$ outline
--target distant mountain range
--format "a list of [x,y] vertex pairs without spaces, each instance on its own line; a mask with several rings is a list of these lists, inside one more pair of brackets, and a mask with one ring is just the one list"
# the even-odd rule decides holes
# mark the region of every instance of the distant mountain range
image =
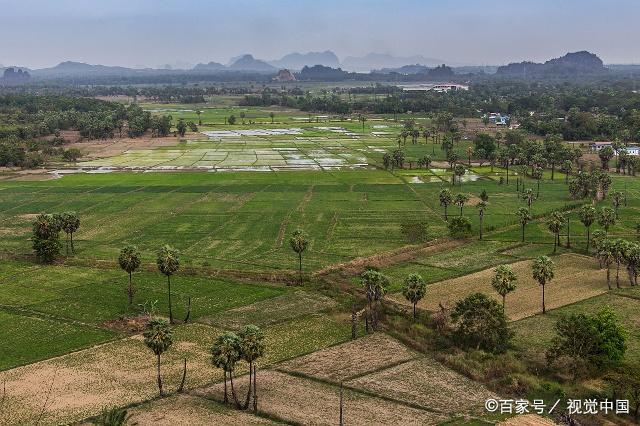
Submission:
[[[488,75],[495,74],[504,77],[527,78],[568,77],[603,74],[609,72],[640,73],[640,68],[635,65],[622,65],[605,67],[601,59],[594,54],[586,51],[575,52],[541,63],[527,61],[498,67],[492,66],[476,66],[440,67],[443,61],[422,56],[398,57],[386,54],[371,53],[362,57],[348,57],[341,61],[331,50],[322,52],[292,53],[275,60],[260,60],[249,53],[233,58],[226,65],[218,62],[199,63],[190,69],[144,68],[131,68],[116,66],[95,65],[79,62],[67,61],[50,68],[30,69],[23,67],[14,67],[16,72],[20,70],[28,72],[32,80],[53,79],[78,79],[98,81],[105,78],[119,78],[143,80],[150,77],[156,80],[184,76],[193,80],[201,76],[213,76],[225,74],[225,78],[242,79],[241,73],[256,75],[275,76],[280,69],[287,69],[293,72],[299,72],[305,68],[308,76],[325,75],[335,78],[355,78],[354,73],[398,74],[409,80],[432,76],[442,78],[461,74]],[[0,67],[0,73],[7,68]]]
[[501,76],[530,78],[543,77],[571,77],[589,75],[596,75],[608,72],[601,59],[595,54],[585,51],[568,53],[560,58],[555,58],[542,63],[536,63],[527,61],[518,63],[512,63],[508,65],[499,67],[496,72],[496,75]]

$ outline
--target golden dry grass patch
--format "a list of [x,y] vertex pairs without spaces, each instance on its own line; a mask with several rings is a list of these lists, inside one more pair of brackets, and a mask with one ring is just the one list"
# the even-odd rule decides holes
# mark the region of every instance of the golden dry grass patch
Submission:
[[[607,289],[604,272],[599,270],[597,262],[589,257],[573,254],[563,254],[552,259],[556,265],[554,279],[546,285],[545,294],[546,309],[552,309],[593,297],[605,293]],[[501,298],[491,286],[491,280],[495,272],[495,268],[490,268],[478,272],[460,277],[437,282],[428,286],[426,295],[423,300],[418,303],[418,307],[431,311],[439,310],[439,303],[448,306],[454,306],[455,302],[475,292],[480,292],[494,297],[501,302]],[[510,264],[518,278],[516,290],[506,297],[506,313],[509,319],[514,321],[540,313],[542,297],[540,284],[532,278],[531,261],[527,260]],[[403,304],[410,304],[399,294],[391,296],[394,300]]]
[[[339,387],[274,371],[258,371],[258,407],[259,411],[291,423],[310,425],[338,425],[339,415]],[[415,408],[351,391],[345,389],[343,394],[344,408],[344,423],[351,425],[376,425],[387,424],[410,425],[434,425],[445,421],[448,416]],[[212,387],[196,391],[201,395],[211,397],[222,401],[223,391],[222,383]],[[246,388],[245,377],[236,380],[238,394],[243,395]]]
[[463,376],[444,366],[432,358],[426,357],[405,363],[348,381],[344,383],[350,387],[363,389],[383,396],[417,404],[436,411],[453,414],[481,414],[486,399],[497,397],[482,385]]
[[524,415],[518,415],[498,423],[499,426],[555,426],[556,423],[549,419],[540,416],[535,414],[526,414]]
[[415,358],[417,354],[396,340],[383,333],[376,333],[346,343],[325,349],[279,364],[278,369],[307,375],[323,379],[335,381],[348,380],[346,379]]
[[[33,424],[43,410],[41,424],[54,424],[74,422],[98,414],[104,406],[120,406],[147,400],[157,395],[155,356],[144,344],[142,337],[138,335],[33,364],[1,372],[0,381],[6,384],[7,397],[1,413],[4,425]],[[187,389],[222,379],[221,371],[212,367],[208,347],[202,343],[208,340],[204,336],[215,335],[216,330],[208,326],[193,324],[175,328],[174,344],[162,358],[162,372],[165,389],[172,392],[178,387],[182,373],[182,359],[186,356],[188,363]]]
[[131,422],[136,423],[140,426],[152,425],[165,426],[183,425],[198,426],[221,425],[253,426],[262,425],[273,425],[278,423],[245,412],[226,407],[219,403],[200,397],[182,394],[169,397],[138,406],[127,411],[132,415]]

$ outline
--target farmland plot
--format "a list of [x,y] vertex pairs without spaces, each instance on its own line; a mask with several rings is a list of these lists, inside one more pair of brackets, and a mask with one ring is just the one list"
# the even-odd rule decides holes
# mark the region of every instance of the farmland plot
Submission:
[[[271,416],[290,422],[308,425],[335,425],[338,421],[340,388],[311,380],[292,376],[276,371],[259,372],[259,410]],[[406,425],[435,425],[447,419],[445,415],[415,408],[351,391],[344,390],[344,424],[356,425],[391,424]],[[223,390],[222,384],[218,384],[213,387],[197,391],[198,395],[212,396],[217,400],[222,400]],[[239,394],[243,394],[246,384],[242,377],[238,382]]]
[[307,375],[336,382],[344,380],[415,358],[418,355],[394,339],[382,333],[376,333],[350,342],[326,349],[280,364],[278,369]]
[[428,357],[407,362],[347,381],[345,385],[366,390],[387,397],[396,399],[423,406],[430,409],[451,414],[482,414],[485,399],[497,397],[483,386],[445,367],[438,362]]
[[[553,258],[556,265],[556,276],[546,287],[545,297],[547,309],[551,309],[566,305],[604,293],[607,289],[604,272],[599,270],[594,259],[583,256],[571,254],[564,254]],[[427,291],[428,296],[418,303],[418,307],[432,311],[438,310],[440,304],[452,307],[456,301],[476,292],[481,292],[494,297],[502,302],[491,286],[491,280],[495,271],[494,267],[476,273],[435,283],[428,286]],[[517,287],[515,291],[507,296],[506,305],[506,314],[510,320],[516,320],[534,315],[541,311],[541,286],[532,278],[531,267],[531,261],[521,261],[511,265],[518,278]],[[408,303],[401,295],[397,295],[393,298],[400,303]]]

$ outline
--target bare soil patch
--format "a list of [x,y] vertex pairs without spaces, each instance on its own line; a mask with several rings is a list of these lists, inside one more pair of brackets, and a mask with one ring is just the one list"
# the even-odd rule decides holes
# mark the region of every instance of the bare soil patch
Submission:
[[549,419],[540,416],[535,414],[527,414],[523,415],[517,415],[497,424],[503,426],[554,426],[557,424]]
[[172,136],[166,137],[152,137],[149,133],[137,138],[118,138],[103,140],[95,140],[70,143],[67,148],[74,147],[80,149],[83,154],[82,162],[94,159],[111,157],[122,154],[126,151],[133,149],[151,149],[161,147],[178,145],[181,138]]
[[[308,425],[336,425],[339,419],[339,387],[325,384],[275,371],[258,372],[258,407],[259,411],[289,422]],[[446,420],[447,416],[368,396],[345,389],[343,394],[344,408],[344,423],[351,425],[376,425],[387,424],[410,425],[434,425]],[[223,385],[219,383],[211,388],[195,391],[199,394],[212,397],[220,401],[223,396]],[[235,381],[238,393],[243,394],[246,389],[246,377]]]
[[481,414],[486,398],[496,398],[490,391],[483,386],[447,368],[433,359],[427,357],[405,363],[348,381],[344,384],[352,387],[365,389],[380,395],[420,405],[433,410],[454,414]]
[[135,317],[121,317],[117,319],[108,321],[107,321],[101,325],[107,328],[126,333],[138,333],[143,331],[146,325],[150,318],[148,315],[140,315]]
[[181,425],[201,426],[220,425],[273,425],[277,423],[245,412],[226,407],[219,403],[200,397],[188,395],[177,395],[138,406],[128,411],[133,415],[130,421],[141,426],[150,425],[164,425],[168,426]]
[[299,373],[319,378],[338,382],[392,365],[415,358],[418,355],[396,340],[383,333],[376,333],[371,335],[346,343],[326,349],[280,364],[278,369]]
[[[551,309],[556,308],[605,293],[607,289],[604,271],[600,271],[594,259],[588,257],[572,254],[566,254],[552,258],[556,265],[555,279],[546,285],[545,294],[546,308]],[[428,286],[426,297],[418,304],[419,308],[434,311],[438,310],[440,303],[446,306],[453,306],[455,302],[475,292],[481,292],[494,297],[501,302],[501,298],[497,295],[491,286],[491,280],[495,272],[495,268],[490,268],[479,272],[464,276],[435,283]],[[527,260],[515,263],[511,265],[518,278],[516,290],[506,297],[506,312],[509,319],[514,321],[537,314],[541,311],[541,286],[532,278],[531,261]],[[396,301],[405,305],[409,304],[401,294],[390,296]]]

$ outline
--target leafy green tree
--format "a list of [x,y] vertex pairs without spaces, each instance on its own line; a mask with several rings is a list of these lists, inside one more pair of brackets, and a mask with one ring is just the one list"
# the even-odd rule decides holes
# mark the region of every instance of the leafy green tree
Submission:
[[59,233],[61,229],[61,224],[58,216],[51,214],[41,214],[36,217],[33,226],[32,246],[38,258],[45,263],[52,263],[60,253],[61,248],[61,244],[59,240]]
[[547,225],[549,230],[554,234],[554,254],[557,250],[560,240],[560,233],[562,229],[566,222],[565,216],[560,212],[554,211],[549,218]]
[[597,216],[598,223],[605,231],[606,234],[608,234],[609,228],[615,224],[616,220],[615,212],[611,208],[603,207],[598,212],[598,218]]
[[298,254],[299,262],[299,283],[301,286],[303,282],[302,271],[302,256],[303,252],[307,249],[309,242],[307,236],[302,230],[298,229],[293,232],[291,239],[290,240],[290,245],[293,251]]
[[161,363],[161,355],[170,348],[173,342],[172,336],[172,332],[169,325],[165,319],[155,318],[150,320],[147,324],[143,335],[145,344],[157,356],[157,380],[160,396],[163,396],[163,390],[160,367]]
[[452,204],[453,202],[453,196],[450,190],[448,189],[442,189],[439,194],[439,198],[440,204],[444,209],[445,220],[449,221],[448,220],[448,206]]
[[555,325],[556,335],[547,351],[547,360],[550,365],[563,358],[568,359],[571,363],[571,369],[576,379],[587,367],[603,367],[620,362],[623,358],[627,348],[626,342],[628,334],[626,330],[621,326],[615,313],[610,307],[607,306],[594,315],[582,313],[562,316]]
[[522,240],[523,243],[525,240],[525,227],[532,219],[532,217],[529,210],[523,207],[520,207],[516,212],[516,216],[518,216],[518,219],[521,226]]
[[471,347],[497,353],[504,352],[508,347],[513,334],[507,326],[507,320],[502,308],[497,301],[481,293],[474,293],[457,302],[451,313],[451,317],[455,325],[454,337],[459,344],[466,348]]
[[73,254],[75,252],[73,240],[73,234],[79,229],[80,225],[80,219],[76,212],[68,211],[61,214],[60,218],[60,222],[61,228],[65,233],[67,238],[67,242],[66,247],[67,255],[69,252],[69,245]]
[[389,282],[388,278],[380,272],[373,269],[366,269],[361,275],[361,284],[365,291],[369,307],[369,316],[373,330],[375,330],[377,326],[378,310],[378,305],[386,293]]
[[159,271],[167,277],[169,314],[170,322],[173,325],[173,319],[171,297],[171,284],[170,277],[180,268],[179,255],[177,250],[168,245],[164,245],[158,250],[156,263]]
[[131,306],[133,302],[133,298],[135,294],[135,289],[132,282],[132,273],[136,271],[139,267],[141,263],[139,250],[135,246],[129,245],[122,249],[118,258],[118,262],[120,266],[124,271],[128,273],[129,277],[129,283],[127,289],[127,291],[129,306]]
[[405,278],[402,291],[403,295],[408,301],[412,303],[413,307],[413,319],[416,320],[416,306],[419,301],[425,296],[426,290],[426,285],[422,277],[418,274],[412,273]]
[[452,237],[458,239],[466,238],[472,235],[472,230],[471,223],[467,217],[461,216],[457,216],[459,217],[454,217],[449,221],[448,226],[449,232]]
[[460,216],[464,215],[463,214],[463,208],[466,203],[470,200],[470,197],[466,194],[465,194],[460,193],[455,196],[454,202],[460,209]]
[[479,196],[482,201],[486,203],[489,199],[489,196],[486,190],[487,189],[483,189]]
[[211,351],[213,365],[223,370],[224,374],[224,403],[228,403],[228,396],[227,379],[229,379],[231,387],[231,393],[237,408],[240,408],[240,406],[233,382],[233,375],[237,363],[242,357],[240,345],[240,339],[238,335],[232,332],[227,331],[218,336],[214,342]]
[[227,121],[229,125],[233,125],[235,124],[237,119],[236,119],[235,115],[230,115],[227,120]]
[[485,212],[487,207],[487,203],[485,201],[481,201],[476,206],[478,211],[479,217],[479,239],[482,240],[483,238],[483,223]]
[[590,242],[590,229],[591,225],[595,222],[596,218],[596,210],[594,206],[590,204],[585,204],[580,208],[579,214],[580,220],[585,227],[587,232],[587,244],[586,249],[587,253],[589,252]]
[[252,392],[253,394],[253,410],[257,412],[257,398],[256,375],[256,360],[264,355],[266,345],[264,341],[265,337],[263,331],[258,327],[254,325],[247,325],[238,335],[240,341],[239,346],[241,358],[249,364],[249,386],[243,409],[247,409],[249,405]]
[[504,313],[506,296],[515,290],[517,282],[517,277],[514,272],[510,265],[501,265],[496,268],[494,277],[492,279],[491,284],[493,288],[502,298],[502,303],[503,311]]
[[532,266],[532,273],[533,277],[540,285],[542,289],[542,314],[546,313],[545,296],[545,287],[554,277],[555,265],[553,261],[547,256],[540,256],[534,260]]

